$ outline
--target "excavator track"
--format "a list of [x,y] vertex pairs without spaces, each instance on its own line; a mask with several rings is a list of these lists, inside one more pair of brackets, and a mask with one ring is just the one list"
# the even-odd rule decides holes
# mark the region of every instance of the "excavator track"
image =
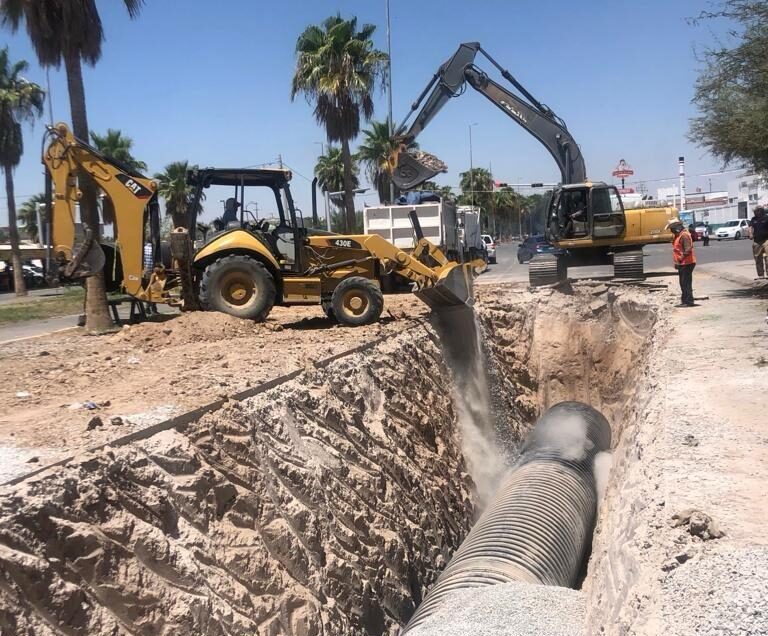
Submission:
[[614,275],[615,278],[629,279],[640,279],[645,278],[643,258],[643,252],[641,248],[640,250],[633,250],[617,252],[613,255]]
[[529,264],[529,282],[532,287],[554,284],[563,281],[567,279],[567,267],[563,258],[549,254],[535,255]]

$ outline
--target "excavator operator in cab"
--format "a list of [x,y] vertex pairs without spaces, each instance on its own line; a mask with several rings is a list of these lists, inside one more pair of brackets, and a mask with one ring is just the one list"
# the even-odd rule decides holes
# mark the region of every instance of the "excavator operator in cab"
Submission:
[[575,232],[575,223],[585,223],[587,219],[585,193],[579,190],[570,192],[570,204],[566,222],[564,229],[564,235],[567,239],[573,237]]

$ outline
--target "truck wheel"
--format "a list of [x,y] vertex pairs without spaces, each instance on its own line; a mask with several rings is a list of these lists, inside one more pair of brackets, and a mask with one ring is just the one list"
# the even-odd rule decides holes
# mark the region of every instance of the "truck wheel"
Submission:
[[274,305],[276,297],[276,289],[274,279],[262,263],[245,255],[230,255],[218,259],[207,267],[202,278],[200,288],[200,302],[204,309],[225,313],[241,318],[264,322]]
[[379,319],[382,312],[384,302],[381,290],[371,280],[361,277],[351,277],[342,281],[334,290],[331,301],[333,312],[339,323],[350,326],[358,326],[372,323]]

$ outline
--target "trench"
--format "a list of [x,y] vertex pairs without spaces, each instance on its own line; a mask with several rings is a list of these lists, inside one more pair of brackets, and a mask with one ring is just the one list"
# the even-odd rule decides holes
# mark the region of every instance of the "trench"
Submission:
[[[107,448],[6,489],[0,502],[0,634],[223,634],[395,636],[413,614],[492,495],[540,412],[562,400],[580,400],[600,410],[610,422],[617,453],[598,520],[591,559],[581,576],[579,599],[562,598],[591,631],[610,621],[627,594],[604,582],[606,565],[626,528],[610,512],[619,509],[639,413],[648,347],[656,317],[654,299],[641,290],[582,284],[565,293],[545,289],[534,294],[503,286],[482,293],[477,309],[480,356],[468,361],[460,358],[468,343],[456,325],[423,322],[370,349],[351,354],[257,396],[228,404],[180,430],[170,430],[119,448]],[[456,370],[471,368],[464,378]]]

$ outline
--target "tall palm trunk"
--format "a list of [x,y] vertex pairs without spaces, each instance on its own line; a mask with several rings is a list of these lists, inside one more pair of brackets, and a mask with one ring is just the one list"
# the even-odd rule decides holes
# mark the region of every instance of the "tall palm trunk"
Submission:
[[[74,135],[84,141],[88,140],[88,127],[84,88],[80,57],[75,53],[69,52],[64,58],[65,63],[73,129]],[[97,274],[86,279],[86,292],[85,309],[86,321],[85,326],[88,331],[102,332],[111,328],[113,324],[110,316],[106,296],[105,275],[103,270]],[[90,176],[81,172],[79,176],[79,185],[82,195],[80,202],[81,219],[91,230],[95,241],[100,240],[100,230],[97,203],[97,189]]]
[[22,262],[19,244],[19,236],[17,224],[12,166],[4,166],[8,213],[10,243],[11,245],[11,261],[13,269],[14,283],[15,292],[17,296],[23,296],[28,294],[24,283]]
[[356,221],[354,199],[354,189],[352,160],[349,143],[349,140],[343,139],[341,143],[342,149],[342,159],[344,170],[344,188],[345,230],[348,234],[353,233]]

